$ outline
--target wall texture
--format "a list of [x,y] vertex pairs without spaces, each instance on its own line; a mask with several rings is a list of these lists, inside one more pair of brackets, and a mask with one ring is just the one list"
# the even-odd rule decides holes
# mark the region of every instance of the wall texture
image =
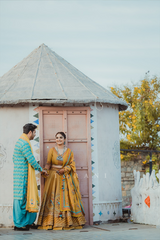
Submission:
[[116,219],[122,215],[122,204],[121,181],[121,171],[120,156],[119,133],[119,121],[118,106],[113,105],[109,104],[103,104],[103,106],[98,105],[91,106],[91,131],[92,147],[91,145],[92,153],[92,181],[93,207],[93,211],[94,221],[106,221],[110,219]]
[[28,123],[29,119],[29,108],[28,106],[22,107],[18,107],[14,106],[16,107],[0,107],[0,224],[4,224],[5,226],[9,226],[13,225],[13,190],[13,166],[12,157],[15,144],[18,139],[22,133],[24,124]]

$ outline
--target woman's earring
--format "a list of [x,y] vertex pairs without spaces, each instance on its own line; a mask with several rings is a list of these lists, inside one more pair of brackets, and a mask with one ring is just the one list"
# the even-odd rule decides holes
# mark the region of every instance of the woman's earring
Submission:
[[65,140],[64,142],[64,146],[66,144]]

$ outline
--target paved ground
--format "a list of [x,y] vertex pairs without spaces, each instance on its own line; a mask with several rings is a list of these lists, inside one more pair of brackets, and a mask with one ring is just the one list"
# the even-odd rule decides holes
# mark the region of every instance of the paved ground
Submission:
[[41,230],[31,230],[27,232],[21,232],[13,231],[13,229],[10,229],[0,228],[0,240],[69,240],[106,240],[104,239],[111,240],[160,240],[160,229],[155,226],[138,224],[128,223],[115,223],[113,224],[103,224],[96,226],[87,226],[83,229],[79,230],[59,231],[47,230],[49,231]]

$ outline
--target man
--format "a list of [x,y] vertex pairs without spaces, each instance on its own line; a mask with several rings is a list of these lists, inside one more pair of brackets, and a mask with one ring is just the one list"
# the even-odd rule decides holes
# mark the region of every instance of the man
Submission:
[[[22,135],[17,142],[15,146],[13,157],[14,168],[13,179],[13,196],[14,200],[13,205],[13,216],[14,226],[15,224],[14,230],[23,231],[29,230],[29,226],[33,224],[36,219],[37,214],[37,210],[33,211],[28,209],[26,205],[28,205],[27,200],[28,202],[28,190],[32,188],[35,183],[36,185],[36,179],[34,183],[33,182],[33,181],[35,177],[35,170],[37,170],[47,176],[47,172],[41,168],[42,167],[38,164],[33,155],[32,150],[30,143],[30,140],[33,140],[36,134],[36,130],[37,126],[29,123],[23,126],[23,133]],[[37,195],[33,193],[37,198],[34,202],[38,203],[38,193],[37,186],[35,187],[33,192],[37,191]],[[32,172],[34,177],[32,177],[31,183],[30,185],[29,179],[30,173]],[[33,204],[33,202],[30,203]]]

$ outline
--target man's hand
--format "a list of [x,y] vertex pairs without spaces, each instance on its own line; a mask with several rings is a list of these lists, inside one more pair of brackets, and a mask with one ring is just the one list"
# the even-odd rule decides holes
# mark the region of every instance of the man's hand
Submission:
[[40,173],[47,177],[48,175],[49,177],[49,175],[46,170],[44,170]]

